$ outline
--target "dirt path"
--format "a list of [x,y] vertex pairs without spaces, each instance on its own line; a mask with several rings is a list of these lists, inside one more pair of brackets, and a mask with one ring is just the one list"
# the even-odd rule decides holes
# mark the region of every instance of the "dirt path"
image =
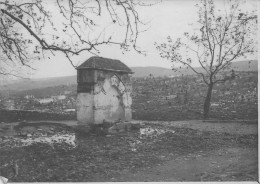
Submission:
[[216,122],[205,122],[201,120],[178,121],[141,121],[135,120],[132,122],[137,123],[154,124],[158,124],[166,126],[171,126],[179,128],[190,128],[195,130],[206,131],[224,133],[237,134],[241,135],[256,134],[258,133],[258,124],[256,123],[248,122],[250,123],[244,122],[238,122],[232,121],[228,122],[226,121],[220,122],[222,121]]
[[158,182],[162,181],[166,182],[183,181],[238,181],[239,177],[244,178],[249,181],[256,181],[257,179],[252,171],[257,171],[258,164],[257,163],[257,150],[253,149],[249,150],[240,148],[226,148],[219,150],[210,152],[206,152],[191,154],[187,156],[179,157],[166,163],[166,164],[136,173],[123,173],[116,181],[146,182],[149,181]]
[[[258,155],[258,148],[253,148],[230,147],[228,148],[223,148],[219,150],[215,150],[208,152],[202,152],[190,154],[186,156],[177,157],[173,160],[169,161],[165,164],[147,170],[143,170],[137,173],[122,173],[120,177],[115,180],[118,181],[123,181],[142,182],[151,181],[156,182],[165,181],[163,182],[172,181],[170,182],[179,181],[238,181],[240,180],[257,181]],[[236,134],[241,135],[258,134],[258,125],[256,124],[239,123],[235,122],[227,123],[209,123],[201,121],[184,121],[166,122],[151,121],[143,123],[154,124],[162,124],[166,126],[172,126],[180,128],[189,128],[202,131],[211,131],[223,133]]]
[[[239,122],[229,121],[231,122],[226,121],[220,122],[222,121],[216,122],[205,122],[201,120],[178,121],[148,121],[134,120],[130,122],[137,123],[154,124],[158,124],[166,126],[171,126],[179,128],[190,128],[195,130],[206,131],[235,134],[245,135],[252,134],[257,134],[258,132],[258,124],[256,123]],[[77,121],[73,120],[68,120],[70,121],[28,121],[28,123],[38,123],[42,122],[51,123],[59,123],[64,124],[70,126],[75,126],[77,125]],[[12,123],[8,123],[0,124],[0,128],[2,128],[2,126],[11,127],[6,129],[11,132],[8,133],[12,135],[12,127],[19,124],[19,122],[16,122]],[[6,130],[4,134],[7,134]]]

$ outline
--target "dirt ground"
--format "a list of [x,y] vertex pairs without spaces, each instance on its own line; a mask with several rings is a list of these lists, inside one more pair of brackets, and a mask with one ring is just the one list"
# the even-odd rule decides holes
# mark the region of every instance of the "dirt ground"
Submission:
[[132,121],[135,123],[140,123],[138,122],[149,124],[159,124],[165,126],[181,128],[188,128],[201,131],[215,132],[224,133],[228,133],[232,134],[241,135],[258,134],[258,125],[256,121],[210,121],[196,120],[192,120],[190,121]]
[[[140,132],[133,132],[116,135],[78,137],[78,147],[74,149],[66,149],[60,146],[56,147],[47,147],[43,145],[33,145],[26,147],[0,149],[0,172],[5,173],[5,166],[10,168],[13,160],[17,161],[20,169],[18,175],[10,180],[16,182],[43,182],[50,181],[55,182],[60,181],[67,182],[78,181],[91,182],[96,181],[100,182],[129,181],[139,182],[152,181],[218,181],[258,181],[258,124],[255,122],[229,122],[225,121],[221,122],[205,122],[200,120],[188,121],[138,121],[136,120],[132,123],[141,123],[143,128],[155,130],[154,133],[148,136],[140,137]],[[20,123],[9,123],[7,124],[1,124],[0,128],[5,129],[5,131],[0,131],[0,137],[14,135],[16,131],[14,127]],[[64,125],[75,126],[77,121],[56,121],[44,123],[60,123]],[[29,122],[36,125],[41,122]],[[44,129],[42,124],[40,129]],[[65,131],[61,129],[57,131]]]
[[237,181],[241,180],[256,181],[257,168],[257,153],[255,149],[229,148],[223,148],[223,149],[206,152],[202,152],[194,154],[190,154],[186,156],[181,156],[166,163],[160,166],[155,167],[151,169],[146,170],[136,173],[123,173],[116,181],[146,182],[150,181],[157,182],[166,182],[189,181]]
[[[258,181],[258,167],[258,153],[257,148],[244,148],[235,146],[225,148],[225,147],[211,151],[200,152],[178,157],[154,168],[135,173],[123,173],[117,181],[146,182],[151,181],[158,182],[162,181],[166,182],[189,181],[236,181],[240,180]],[[226,133],[240,135],[258,135],[258,124],[250,124],[250,122],[215,122],[211,123],[198,120],[193,121],[182,121],[168,122],[148,121],[144,123],[153,124],[160,124],[165,126],[169,126],[181,128],[189,128],[204,131]]]

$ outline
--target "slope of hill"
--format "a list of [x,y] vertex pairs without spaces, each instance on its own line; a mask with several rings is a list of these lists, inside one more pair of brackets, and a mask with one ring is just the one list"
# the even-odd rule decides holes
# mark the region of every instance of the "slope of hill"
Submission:
[[57,77],[38,79],[24,79],[18,80],[9,84],[2,85],[0,89],[1,90],[20,90],[18,91],[40,88],[55,86],[64,85],[76,84],[76,76],[67,76],[63,77]]
[[243,71],[258,71],[258,61],[256,60],[248,60],[246,61],[241,61],[233,62],[231,66],[234,70]]
[[[32,89],[63,85],[76,84],[76,76],[66,76],[64,77],[57,77],[51,78],[37,79],[23,80],[11,81],[13,82],[8,84],[2,85],[0,86],[0,90],[19,90],[19,91]],[[153,67],[150,66],[146,67],[132,67],[133,73],[134,71],[133,77],[146,77],[150,75],[151,74],[155,77],[160,77],[173,75],[174,76],[185,74],[183,75],[189,75],[194,74],[192,70],[190,69],[182,69],[177,72],[175,72],[172,70],[167,68],[157,67]],[[234,70],[243,71],[257,71],[258,69],[258,64],[257,60],[253,60],[249,61],[243,61],[233,62],[231,66]],[[198,72],[203,70],[201,68],[197,68]]]
[[133,67],[131,68],[133,72],[134,72],[133,77],[142,77],[149,76],[151,73],[154,77],[165,76],[173,75],[174,72],[171,69],[159,67],[148,66],[150,67]]
[[[145,77],[150,75],[151,74],[155,77],[161,77],[166,76],[173,75],[173,76],[185,74],[183,75],[190,75],[195,73],[190,69],[181,69],[176,72],[170,69],[158,67],[133,67],[131,68],[135,73],[132,75],[135,77]],[[251,60],[249,61],[241,61],[233,62],[230,67],[237,71],[257,71],[258,69],[258,64],[257,60]],[[197,67],[196,70],[202,72],[203,72],[203,69],[199,67]]]

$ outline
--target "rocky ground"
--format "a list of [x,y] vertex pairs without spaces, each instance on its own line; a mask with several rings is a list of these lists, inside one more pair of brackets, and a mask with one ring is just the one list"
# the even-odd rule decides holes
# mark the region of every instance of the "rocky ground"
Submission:
[[172,122],[158,121],[133,121],[134,124],[141,124],[140,129],[131,130],[124,132],[114,134],[110,134],[95,132],[87,135],[74,129],[75,121],[64,121],[60,122],[36,122],[0,124],[0,175],[10,179],[8,181],[17,182],[77,182],[82,181],[86,182],[101,181],[105,181],[109,182],[116,181],[258,181],[258,157],[257,122],[229,122],[177,121]]

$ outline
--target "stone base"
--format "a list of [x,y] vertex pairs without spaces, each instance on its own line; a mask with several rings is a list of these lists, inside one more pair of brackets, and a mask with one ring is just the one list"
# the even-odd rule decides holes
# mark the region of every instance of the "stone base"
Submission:
[[119,133],[126,132],[134,130],[139,130],[140,128],[140,124],[134,124],[130,122],[124,122],[120,123],[117,123],[112,126],[109,128],[108,129],[108,133],[110,134],[114,134]]

